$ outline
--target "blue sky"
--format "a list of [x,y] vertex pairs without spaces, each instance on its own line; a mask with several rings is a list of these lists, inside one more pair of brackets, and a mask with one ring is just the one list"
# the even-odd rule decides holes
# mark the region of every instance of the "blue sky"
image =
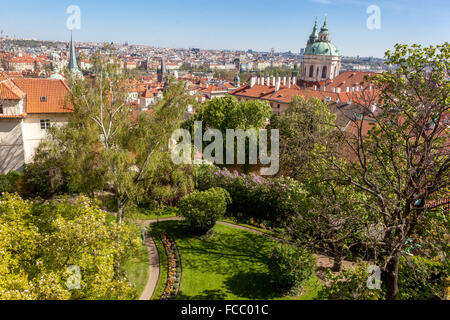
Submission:
[[[67,17],[66,10],[69,5],[78,5],[81,9],[81,29],[73,31],[75,39],[81,41],[112,41],[121,43],[142,44],[166,47],[183,48],[197,47],[205,49],[250,49],[269,52],[272,47],[279,51],[289,51],[297,52],[305,45],[312,28],[315,16],[319,17],[319,25],[323,22],[324,15],[328,13],[328,22],[331,38],[343,55],[383,57],[385,51],[392,48],[395,43],[417,43],[425,45],[436,45],[450,40],[450,22],[448,18],[450,10],[450,1],[446,0],[289,0],[132,0],[125,1],[121,0],[31,0],[11,1],[1,0],[0,9],[0,29],[10,36],[54,40],[68,40],[70,34],[66,26]],[[381,10],[381,30],[370,30],[365,26],[369,15],[365,11],[369,5],[378,5]]]

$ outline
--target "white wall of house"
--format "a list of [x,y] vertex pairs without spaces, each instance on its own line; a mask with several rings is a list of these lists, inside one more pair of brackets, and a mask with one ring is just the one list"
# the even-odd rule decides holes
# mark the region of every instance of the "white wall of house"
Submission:
[[23,143],[25,155],[25,164],[32,162],[34,156],[40,143],[48,137],[48,133],[46,129],[41,129],[41,120],[50,120],[51,125],[62,125],[67,123],[67,115],[61,114],[28,114],[23,121],[22,127]]
[[24,150],[22,132],[22,119],[0,119],[0,173],[7,173],[15,170],[20,172],[23,170],[24,160]]
[[23,114],[23,100],[3,100],[1,101],[0,102],[0,107],[1,105],[3,111],[0,115],[19,115]]

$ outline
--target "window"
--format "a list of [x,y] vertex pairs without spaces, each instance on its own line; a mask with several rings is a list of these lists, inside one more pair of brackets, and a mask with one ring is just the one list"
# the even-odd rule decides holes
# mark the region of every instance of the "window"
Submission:
[[324,80],[327,76],[327,68],[328,67],[324,66],[322,72],[322,78],[324,78]]
[[40,120],[40,126],[42,130],[46,130],[46,129],[50,128],[50,120],[48,119],[44,119],[46,120]]
[[40,101],[43,102],[47,102],[47,97],[45,96],[41,96]]
[[314,68],[312,65],[310,68],[309,77],[313,77]]
[[280,108],[280,104],[279,103],[277,107],[278,107],[279,110]]
[[3,104],[0,104],[0,114],[3,114],[4,110],[3,112]]

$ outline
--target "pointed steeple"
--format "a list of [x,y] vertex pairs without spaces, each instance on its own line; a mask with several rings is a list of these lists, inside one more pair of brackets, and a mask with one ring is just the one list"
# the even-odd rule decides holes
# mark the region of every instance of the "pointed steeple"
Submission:
[[313,29],[313,30],[309,38],[307,45],[308,46],[313,43],[317,41],[318,39],[318,25],[317,16],[315,19],[315,23]]
[[69,70],[72,72],[77,72],[79,71],[77,63],[76,52],[72,34],[72,32],[71,32],[70,51]]
[[327,15],[325,15],[324,23],[320,31],[319,36],[319,41],[322,42],[329,42],[329,31],[327,25]]
[[327,20],[327,15],[325,15],[324,23],[320,31],[320,33],[328,33]]

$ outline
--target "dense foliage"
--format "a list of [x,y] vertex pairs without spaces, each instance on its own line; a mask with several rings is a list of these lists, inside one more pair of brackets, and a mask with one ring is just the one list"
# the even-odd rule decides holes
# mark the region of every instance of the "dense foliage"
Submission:
[[277,178],[265,178],[253,174],[247,175],[243,174],[239,175],[236,171],[231,174],[226,168],[222,169],[212,166],[203,165],[196,167],[196,187],[200,190],[206,190],[213,187],[221,187],[228,191],[232,199],[232,203],[227,212],[235,217],[244,217],[270,221],[273,225],[282,225],[286,222],[288,217],[301,210],[305,204],[305,193],[298,182],[292,179],[283,177]]
[[[30,299],[34,300],[63,299],[135,299],[136,291],[123,273],[117,270],[117,264],[125,261],[136,249],[140,243],[139,236],[129,226],[106,222],[106,214],[87,198],[81,198],[73,203],[66,201],[59,203],[40,205],[21,199],[19,196],[5,193],[0,199],[0,299]],[[76,266],[80,269],[79,287],[69,287],[69,283],[78,284],[73,280],[74,274],[70,271],[69,266]]]
[[227,209],[227,205],[231,202],[230,194],[225,190],[221,188],[212,188],[205,191],[196,191],[182,199],[178,204],[179,212],[186,220],[190,225],[193,232],[203,234],[207,232],[215,226],[217,220],[225,214]]
[[275,247],[269,259],[268,264],[274,283],[277,289],[282,293],[298,295],[301,290],[303,285],[308,281],[315,271],[316,267],[316,260],[312,254],[305,248],[284,244],[280,244]]

